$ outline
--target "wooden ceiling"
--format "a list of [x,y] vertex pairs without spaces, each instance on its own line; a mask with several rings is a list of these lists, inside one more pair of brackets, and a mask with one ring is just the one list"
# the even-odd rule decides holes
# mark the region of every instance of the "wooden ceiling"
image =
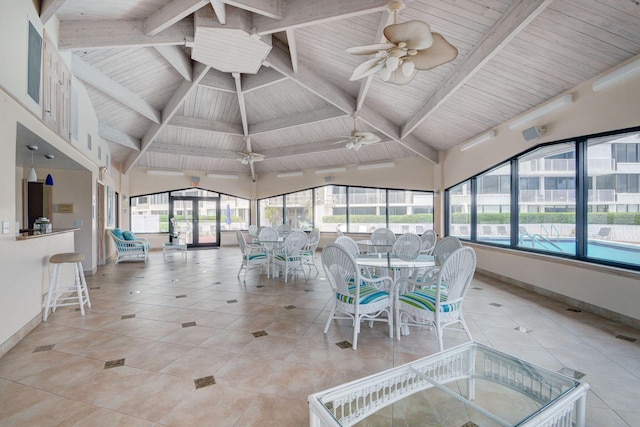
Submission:
[[[72,73],[85,84],[100,123],[100,136],[109,142],[113,160],[126,173],[133,167],[255,174],[317,168],[418,156],[436,163],[438,150],[445,150],[509,120],[640,53],[640,5],[635,0],[408,0],[397,21],[422,20],[459,50],[456,60],[428,71],[420,71],[411,83],[401,86],[383,82],[378,76],[350,82],[351,71],[365,58],[345,52],[348,47],[381,42],[382,29],[394,20],[387,0],[42,0],[41,17],[45,22],[55,15],[60,22],[59,50],[72,52]],[[358,130],[376,133],[383,141],[354,151],[337,142],[352,131],[354,112],[358,115]],[[248,150],[265,155],[265,160],[248,165],[237,162],[238,153]],[[208,65],[191,59],[197,56]]]

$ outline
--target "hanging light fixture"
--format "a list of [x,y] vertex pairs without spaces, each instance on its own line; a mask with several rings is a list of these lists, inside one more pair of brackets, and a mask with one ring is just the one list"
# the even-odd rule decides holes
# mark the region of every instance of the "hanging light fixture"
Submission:
[[[46,178],[45,185],[49,186],[53,186],[54,184],[54,182],[51,174],[48,174]],[[54,155],[52,154],[45,154],[44,157],[50,160],[54,159]]]
[[37,175],[34,166],[34,161],[33,152],[37,150],[38,150],[38,146],[32,145],[28,145],[27,148],[32,151],[31,152],[31,160],[32,160],[31,164],[31,168],[29,172],[27,181],[30,182],[37,182]]

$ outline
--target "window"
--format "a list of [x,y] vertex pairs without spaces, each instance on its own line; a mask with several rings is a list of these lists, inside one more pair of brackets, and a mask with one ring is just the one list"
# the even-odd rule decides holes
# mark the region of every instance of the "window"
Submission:
[[545,146],[520,157],[517,161],[520,177],[534,178],[542,182],[542,187],[536,190],[520,190],[518,204],[518,245],[522,247],[574,255],[576,251],[575,240],[576,200],[575,151],[575,144],[571,142]]
[[35,28],[31,22],[29,22],[28,31],[28,42],[27,65],[27,95],[37,103],[40,104],[41,86],[41,74],[42,52],[42,37]]
[[511,195],[511,168],[510,163],[506,163],[495,168],[477,177],[477,185],[476,204],[477,208],[476,219],[477,240],[482,241],[488,241],[496,244],[505,245],[510,245],[511,223],[510,217]]
[[[544,144],[446,190],[447,233],[481,243],[507,246],[514,249],[541,252],[564,257],[640,270],[640,164],[638,160],[640,143],[640,127],[635,129],[577,138],[573,141]],[[509,188],[509,182],[518,182],[517,188]]]
[[449,235],[465,238],[470,238],[471,192],[471,181],[466,181],[452,188],[448,191],[449,203],[450,208],[448,214],[448,222],[447,226]]
[[168,219],[169,211],[169,193],[160,193],[146,196],[134,197],[130,197],[131,213],[131,230],[135,233],[156,233],[169,231],[169,223]]
[[[638,207],[640,203],[640,168],[638,162],[638,148],[640,144],[640,131],[599,138],[587,139],[587,168],[586,173],[589,179],[588,195],[587,236],[589,242],[586,249],[586,256],[607,261],[618,261],[634,254],[629,249],[640,245]],[[597,161],[604,159],[602,153],[610,154],[616,161]],[[608,247],[615,244],[620,246],[621,252],[610,251]],[[640,266],[640,253],[637,253],[633,263]]]
[[267,226],[275,228],[284,223],[284,197],[281,196],[258,200],[259,224],[261,226]]
[[[355,233],[370,233],[374,228],[388,227],[398,234],[411,231],[420,234],[428,229],[433,229],[433,193],[410,190],[402,190],[328,185],[272,198],[259,200],[259,224],[264,225],[272,224],[272,219],[282,221],[283,216],[293,228],[317,227],[322,232],[333,232],[339,229],[344,232]],[[271,208],[268,212],[267,207]]]
[[285,223],[289,224],[292,228],[310,231],[313,227],[313,211],[312,207],[313,197],[313,190],[306,190],[299,192],[285,195],[285,202],[286,210]]

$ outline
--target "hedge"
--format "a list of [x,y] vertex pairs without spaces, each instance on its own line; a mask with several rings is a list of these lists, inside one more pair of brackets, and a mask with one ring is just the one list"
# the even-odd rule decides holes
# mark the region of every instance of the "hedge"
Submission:
[[[576,213],[552,212],[550,213],[523,213],[519,214],[519,222],[523,224],[575,224],[576,220]],[[640,225],[640,213],[636,212],[614,212],[602,213],[598,212],[596,213],[589,213],[587,220],[588,224],[607,224],[630,225]],[[510,223],[510,213],[483,213],[478,215],[478,223],[483,224],[506,224]],[[470,214],[466,213],[456,213],[451,216],[451,223],[456,224],[470,224]]]
[[[404,224],[417,223],[433,223],[433,214],[415,214],[413,215],[393,215],[389,216],[389,223],[400,223]],[[353,224],[358,223],[379,223],[387,221],[385,215],[350,215],[349,222]],[[322,222],[326,224],[330,223],[343,224],[347,222],[346,215],[329,215],[322,217]]]

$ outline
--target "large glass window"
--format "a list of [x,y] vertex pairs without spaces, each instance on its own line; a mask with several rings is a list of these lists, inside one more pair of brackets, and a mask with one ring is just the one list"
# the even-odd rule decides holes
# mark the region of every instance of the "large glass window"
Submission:
[[281,196],[258,200],[259,224],[261,226],[266,226],[275,228],[284,223],[284,214],[283,210],[284,204],[284,197]]
[[[587,152],[586,173],[589,178],[587,220],[588,244],[585,252],[588,257],[611,261],[621,261],[640,265],[640,217],[637,210],[640,205],[640,164],[638,160],[638,148],[640,144],[640,132],[632,132],[619,135],[588,139],[587,144]],[[615,247],[616,251],[610,250]]]
[[470,238],[471,197],[471,181],[466,181],[448,190],[449,200],[448,225],[449,234],[455,236],[466,239]]
[[542,184],[538,189],[519,189],[518,210],[518,246],[574,255],[576,251],[576,173],[575,146],[573,142],[545,146],[526,154],[518,159],[518,171],[520,179],[537,180]]
[[134,197],[130,197],[131,229],[134,233],[156,233],[169,231],[169,193],[159,193],[145,196]]
[[510,245],[510,236],[511,222],[510,218],[511,204],[511,168],[510,163],[506,163],[495,168],[477,177],[477,194],[476,198],[477,212],[476,220],[477,228],[477,239],[480,241],[488,241],[497,244],[506,245]]
[[329,185],[315,189],[315,223],[321,232],[333,232],[337,230],[346,231],[346,187]]
[[[276,213],[269,211],[269,218],[264,216],[268,206],[286,213],[286,221],[295,228],[309,229],[315,226],[322,232],[333,232],[337,230],[352,233],[368,233],[377,228],[389,226],[396,234],[411,232],[419,234],[429,229],[433,229],[433,193],[417,191],[328,185],[326,186],[258,201],[260,218],[258,222],[262,225],[269,224]],[[284,214],[279,214],[281,219]]]
[[247,230],[250,223],[250,200],[227,195],[220,195],[220,206],[224,224],[222,227],[223,230],[234,230],[238,229],[243,230]]
[[426,229],[433,229],[433,193],[405,190],[388,190],[389,218],[389,228],[397,234],[401,234],[409,232],[421,235]]
[[[616,133],[575,138],[575,141],[545,144],[475,177],[447,189],[447,233],[482,243],[503,245],[530,251],[537,251],[594,262],[640,270],[640,128]],[[510,188],[510,182],[517,182],[517,188]],[[511,208],[514,204],[518,207],[514,213]]]
[[302,191],[285,195],[285,201],[286,211],[285,222],[295,229],[301,229],[309,232],[313,227],[313,211],[312,207],[313,201],[313,192],[310,188],[309,190]]
[[373,188],[349,187],[348,192],[349,213],[348,232],[359,233],[364,233],[373,231],[374,229],[387,227],[386,199],[386,190]]
[[[210,199],[220,197],[221,209],[221,226],[222,230],[243,229],[248,229],[250,218],[250,200],[196,188],[139,196],[130,198],[131,231],[141,233],[164,233],[169,232],[169,197],[194,197],[198,202],[197,207],[202,227],[207,227],[215,229],[215,224],[217,220],[217,215],[216,211],[217,203]],[[180,203],[174,203],[174,214],[178,219],[193,215],[193,205]],[[227,220],[227,205],[231,214]]]

